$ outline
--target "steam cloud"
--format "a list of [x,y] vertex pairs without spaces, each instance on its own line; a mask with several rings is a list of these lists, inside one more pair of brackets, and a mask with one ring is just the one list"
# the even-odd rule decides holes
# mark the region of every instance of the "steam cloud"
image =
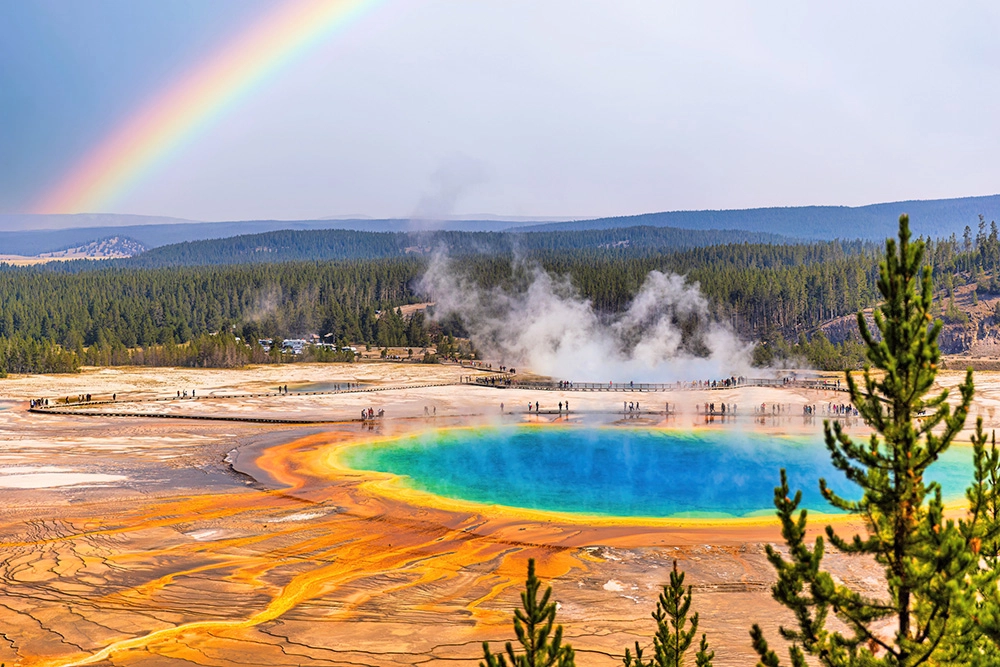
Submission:
[[751,346],[741,342],[730,328],[713,320],[697,285],[687,285],[683,277],[652,271],[626,311],[616,316],[603,316],[563,277],[555,277],[538,267],[529,267],[530,281],[525,290],[513,292],[496,289],[482,289],[456,272],[447,257],[435,256],[421,281],[420,288],[436,304],[435,316],[441,318],[457,315],[468,329],[477,349],[512,366],[525,366],[537,373],[571,381],[660,382],[719,378],[747,372]]
[[434,228],[436,223],[447,219],[453,212],[458,201],[471,189],[487,181],[487,171],[485,165],[479,161],[461,154],[454,154],[445,159],[431,176],[431,188],[421,198],[410,220],[410,231],[422,231]]

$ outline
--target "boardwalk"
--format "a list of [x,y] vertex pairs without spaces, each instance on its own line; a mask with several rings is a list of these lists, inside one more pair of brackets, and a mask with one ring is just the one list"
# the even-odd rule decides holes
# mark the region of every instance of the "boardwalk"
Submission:
[[[736,390],[757,387],[781,389],[815,389],[846,392],[846,387],[838,387],[836,382],[821,380],[801,380],[758,378],[739,378],[737,382],[716,381],[715,386],[705,382],[647,383],[588,383],[549,381],[520,381],[510,373],[489,375],[462,376],[459,382],[418,383],[378,386],[357,385],[322,391],[257,392],[249,393],[208,393],[190,396],[119,395],[117,399],[71,400],[51,399],[48,405],[36,405],[28,409],[31,413],[102,417],[180,419],[258,423],[265,424],[310,424],[356,422],[368,423],[374,420],[351,418],[309,418],[257,415],[190,414],[124,410],[114,410],[115,406],[126,404],[178,403],[227,401],[266,398],[286,399],[300,397],[348,394],[372,394],[395,391],[443,387],[479,386],[485,388],[567,392],[643,393]],[[628,418],[644,415],[673,416],[674,410],[637,410],[633,411],[599,410],[594,413],[624,415]],[[540,411],[529,410],[524,414],[545,415],[570,415],[569,411],[547,408]],[[698,410],[699,415],[708,418],[725,417],[727,413]],[[582,414],[591,410],[574,411],[573,414]]]
[[803,380],[788,380],[777,378],[739,378],[734,382],[716,381],[714,383],[704,382],[644,383],[617,383],[613,382],[603,383],[555,381],[522,381],[506,373],[484,376],[463,376],[462,383],[501,389],[517,389],[539,391],[608,392],[638,392],[701,391],[716,391],[754,387],[785,388],[789,389],[798,388],[847,392],[846,386],[835,381],[817,379]]

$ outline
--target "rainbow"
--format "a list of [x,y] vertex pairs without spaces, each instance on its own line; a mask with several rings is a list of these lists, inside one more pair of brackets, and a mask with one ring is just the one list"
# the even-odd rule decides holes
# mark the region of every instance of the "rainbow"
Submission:
[[195,135],[215,122],[236,104],[262,85],[278,71],[303,55],[376,4],[380,0],[287,0],[263,15],[238,36],[153,98],[79,161],[54,188],[44,194],[33,210],[38,213],[65,213],[94,212],[105,209],[136,185],[141,179],[165,161]]

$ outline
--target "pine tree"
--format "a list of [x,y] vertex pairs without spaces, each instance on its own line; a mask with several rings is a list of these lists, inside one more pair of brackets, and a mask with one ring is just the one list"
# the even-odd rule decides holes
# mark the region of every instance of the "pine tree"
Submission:
[[[669,584],[664,586],[652,617],[657,623],[657,630],[653,639],[653,655],[651,660],[643,661],[643,650],[636,641],[634,655],[627,648],[623,662],[625,667],[683,667],[685,654],[690,647],[697,632],[699,616],[696,612],[690,619],[690,628],[687,615],[692,601],[692,586],[684,587],[684,573],[678,570],[676,560],[674,562]],[[703,633],[696,657],[696,667],[711,667],[715,652],[710,652],[706,637]]]
[[[789,553],[788,559],[769,546],[766,552],[779,577],[772,590],[775,599],[793,611],[798,627],[779,630],[791,644],[789,651],[793,666],[805,667],[807,654],[826,666],[910,667],[933,661],[961,628],[959,619],[968,604],[963,589],[980,572],[978,551],[982,542],[982,527],[976,505],[964,521],[945,520],[940,485],[924,480],[927,469],[947,449],[963,427],[974,392],[971,369],[959,389],[961,397],[953,412],[947,401],[948,391],[930,396],[940,354],[937,342],[941,321],[931,322],[932,292],[930,268],[921,270],[923,242],[911,243],[907,216],[900,216],[899,244],[887,239],[885,260],[881,262],[877,287],[886,301],[874,314],[878,338],[868,328],[861,312],[857,318],[869,361],[863,373],[863,388],[847,373],[847,382],[853,404],[874,432],[868,442],[854,442],[838,424],[825,423],[825,438],[834,466],[862,490],[859,501],[840,497],[821,479],[821,493],[834,507],[863,518],[868,534],[845,539],[827,525],[826,538],[840,552],[870,557],[883,568],[888,591],[878,599],[856,592],[821,569],[826,541],[818,536],[811,548],[806,542],[807,512],[799,509],[801,491],[791,498],[784,469],[775,495],[775,503]],[[778,667],[780,658],[770,650],[759,625],[750,632],[763,667]],[[831,612],[847,630],[829,630],[827,622]],[[979,427],[973,443],[986,443]]]
[[956,615],[957,627],[946,639],[939,664],[967,667],[992,667],[1000,662],[1000,598],[997,583],[1000,572],[1000,452],[997,448],[995,431],[989,448],[986,447],[987,438],[982,429],[983,420],[979,417],[973,439],[974,482],[967,491],[971,513],[978,518],[974,542],[978,549],[980,569],[968,579],[962,589],[965,593],[960,610]]
[[507,667],[509,659],[509,667],[575,667],[574,651],[571,646],[562,644],[562,626],[556,626],[553,632],[556,610],[556,602],[550,602],[552,588],[548,586],[540,600],[538,596],[541,584],[535,573],[535,559],[529,559],[528,572],[525,589],[521,594],[522,608],[515,610],[514,619],[515,634],[523,652],[517,655],[511,642],[506,643],[505,652],[492,653],[488,642],[483,642],[484,660],[479,667]]

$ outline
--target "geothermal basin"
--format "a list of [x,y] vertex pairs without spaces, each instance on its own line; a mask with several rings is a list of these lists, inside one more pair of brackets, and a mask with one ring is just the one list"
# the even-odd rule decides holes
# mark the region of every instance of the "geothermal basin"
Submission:
[[[819,493],[818,480],[822,477],[841,497],[858,498],[857,488],[832,466],[821,435],[776,435],[730,428],[689,430],[654,428],[557,426],[551,425],[438,429],[343,448],[338,463],[353,470],[386,473],[385,493],[401,494],[418,503],[447,506],[447,500],[591,517],[710,519],[773,516],[773,490],[779,481],[779,469],[786,469],[792,491],[802,489],[802,507],[819,512],[836,512]],[[940,483],[946,500],[958,500],[971,481],[970,450],[958,446],[947,451],[932,469],[929,479]]]
[[[0,663],[47,667],[92,664],[326,667],[337,665],[479,664],[484,639],[500,647],[513,638],[512,613],[518,607],[529,557],[560,605],[558,618],[583,665],[613,667],[636,640],[648,642],[655,625],[650,616],[675,560],[684,569],[719,667],[756,663],[747,632],[754,622],[771,634],[794,620],[770,597],[775,575],[764,548],[782,543],[771,501],[783,466],[811,510],[831,511],[816,491],[820,476],[845,493],[840,472],[830,469],[819,420],[804,416],[804,406],[843,402],[843,392],[799,387],[743,387],[721,391],[673,391],[660,397],[671,411],[625,414],[619,393],[499,389],[458,384],[470,369],[440,364],[279,364],[247,370],[187,369],[88,369],[75,376],[8,377],[0,387],[0,470],[4,503],[0,511],[0,628]],[[967,430],[933,471],[957,514],[972,462]],[[831,549],[823,562],[840,579],[873,598],[885,592],[877,566]],[[979,373],[973,414],[995,429],[1000,401],[1000,375]],[[104,402],[40,414],[28,413],[28,397],[77,395],[86,390]],[[782,414],[707,416],[697,408],[707,401],[786,405]],[[854,518],[811,515],[810,538],[832,522],[845,537],[865,528]],[[940,388],[954,388],[965,376],[958,372],[939,375]],[[386,419],[358,421],[361,408],[385,409]],[[869,432],[858,420],[840,420],[855,438]],[[197,388],[198,400],[172,399],[178,388]],[[500,408],[541,402],[541,412]],[[325,393],[349,382],[357,391]],[[557,410],[568,398],[574,411]]]

